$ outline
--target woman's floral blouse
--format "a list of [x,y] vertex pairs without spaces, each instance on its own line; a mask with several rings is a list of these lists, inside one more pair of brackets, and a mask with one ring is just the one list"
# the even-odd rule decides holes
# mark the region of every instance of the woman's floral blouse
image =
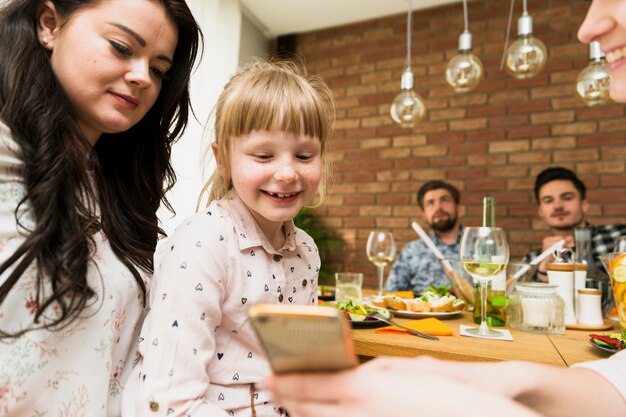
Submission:
[[[55,417],[75,417],[120,416],[121,394],[135,356],[135,344],[144,310],[139,289],[131,273],[116,257],[101,233],[95,236],[97,248],[88,272],[88,282],[96,294],[89,305],[72,324],[56,331],[32,330],[16,338],[0,338],[0,416]],[[27,231],[17,226],[15,216],[16,206],[25,193],[19,172],[22,163],[17,156],[17,147],[8,128],[0,122],[0,263],[7,259],[23,241]],[[0,330],[14,332],[33,326],[33,318],[39,307],[36,301],[35,266],[31,265],[0,306]],[[33,223],[30,212],[25,211],[19,219],[26,228]],[[0,277],[0,284],[6,280],[10,271],[5,271]],[[46,314],[55,314],[54,306]]]

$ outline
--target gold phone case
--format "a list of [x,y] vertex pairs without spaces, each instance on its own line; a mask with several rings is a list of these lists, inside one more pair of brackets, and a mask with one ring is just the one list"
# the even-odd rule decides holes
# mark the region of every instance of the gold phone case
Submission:
[[252,306],[248,311],[248,315],[275,373],[304,372],[325,372],[346,369],[356,366],[357,361],[351,336],[349,323],[345,319],[339,310],[330,307],[263,304]]

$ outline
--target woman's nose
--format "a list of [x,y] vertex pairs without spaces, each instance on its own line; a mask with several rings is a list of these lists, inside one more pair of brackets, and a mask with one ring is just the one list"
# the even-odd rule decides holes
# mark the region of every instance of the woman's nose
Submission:
[[152,81],[150,75],[150,70],[149,65],[140,61],[136,61],[131,67],[127,73],[126,76],[127,81],[137,85],[141,88],[145,88],[149,87]]
[[604,9],[600,6],[599,2],[592,2],[589,7],[588,11],[585,18],[578,31],[578,39],[583,43],[587,44],[593,41],[600,41],[603,36],[613,30],[616,24],[613,16],[604,12]]

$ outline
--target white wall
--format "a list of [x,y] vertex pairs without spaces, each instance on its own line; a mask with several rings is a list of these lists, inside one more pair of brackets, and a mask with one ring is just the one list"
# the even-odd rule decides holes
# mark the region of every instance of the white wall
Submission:
[[191,79],[191,100],[197,120],[190,120],[188,127],[181,139],[174,146],[172,152],[172,163],[178,179],[177,183],[168,194],[168,198],[177,214],[174,216],[162,207],[158,214],[162,225],[167,234],[171,235],[177,225],[185,218],[194,213],[201,188],[214,169],[214,165],[209,147],[214,138],[212,128],[213,120],[208,118],[212,115],[215,103],[223,87],[240,62],[246,61],[253,56],[266,57],[268,53],[268,41],[255,23],[243,16],[238,0],[187,0],[190,7],[204,34],[205,48],[201,63]]
[[240,44],[239,59],[240,63],[246,62],[252,57],[266,57],[269,55],[268,44],[268,39],[264,36],[262,28],[258,27],[259,23],[249,17],[247,12],[242,13]]
[[199,65],[192,76],[191,85],[191,99],[196,119],[190,118],[189,124],[185,132],[172,149],[172,164],[177,176],[177,183],[167,196],[176,213],[175,217],[162,207],[158,214],[163,228],[169,236],[178,224],[185,218],[194,213],[198,196],[203,185],[210,175],[214,166],[209,150],[209,146],[213,138],[211,130],[204,128],[212,124],[209,119],[218,96],[230,76],[238,66],[241,18],[238,0],[188,0],[189,5],[204,34],[204,52]]

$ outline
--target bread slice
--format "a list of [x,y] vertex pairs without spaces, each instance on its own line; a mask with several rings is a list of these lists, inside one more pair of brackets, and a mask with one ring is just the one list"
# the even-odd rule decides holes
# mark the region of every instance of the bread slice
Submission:
[[404,300],[398,297],[394,296],[386,296],[388,297],[384,297],[384,307],[388,309],[397,310],[406,310],[406,304]]
[[430,306],[431,304],[431,311],[436,312],[450,312],[452,311],[454,299],[450,297],[442,297],[437,300],[431,301]]
[[430,303],[426,301],[421,301],[420,299],[417,299],[406,302],[407,309],[408,311],[419,312],[429,312],[431,311],[431,307]]

